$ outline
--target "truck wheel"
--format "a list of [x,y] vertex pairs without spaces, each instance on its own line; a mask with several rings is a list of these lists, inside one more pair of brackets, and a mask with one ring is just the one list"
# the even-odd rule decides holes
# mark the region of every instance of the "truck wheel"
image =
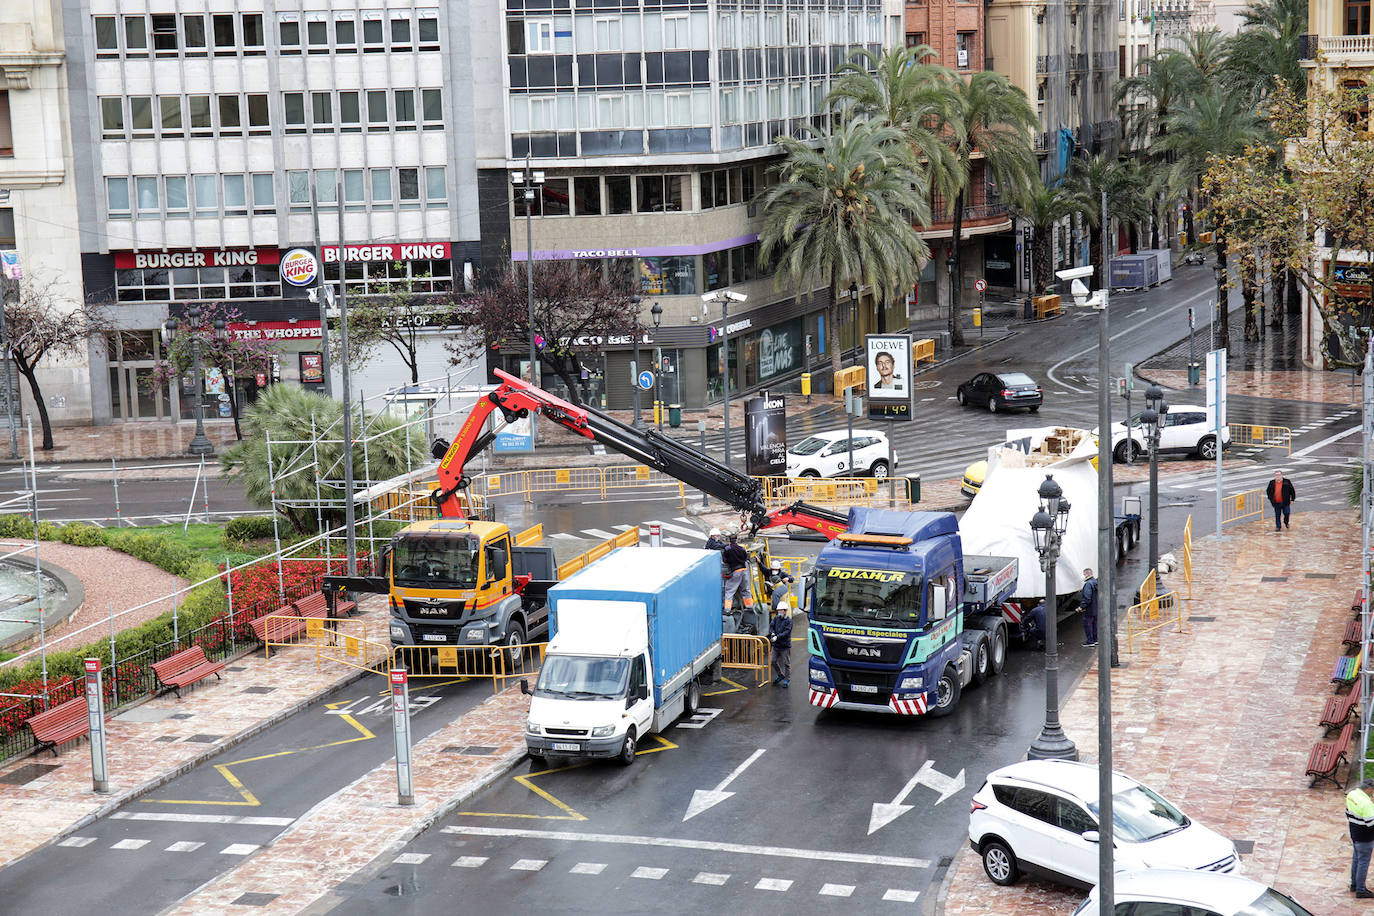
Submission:
[[983,684],[991,675],[991,651],[987,635],[980,633],[975,639],[972,655],[973,673],[973,682],[979,685]]
[[513,674],[520,670],[523,657],[523,645],[525,641],[525,632],[523,626],[517,622],[513,622],[505,640],[505,661],[507,668],[504,674]]
[[628,767],[634,763],[637,749],[635,731],[633,727],[630,727],[626,734],[625,740],[619,753],[615,759],[616,764],[623,767]]
[[937,683],[936,688],[936,702],[929,712],[934,717],[942,717],[950,714],[958,703],[961,693],[961,683],[957,670],[952,666],[947,665]]
[[984,844],[982,851],[983,866],[988,877],[997,885],[1010,886],[1019,879],[1019,870],[1015,854],[1001,840],[990,840]]
[[990,650],[990,671],[992,675],[1000,675],[1005,668],[1008,640],[1006,627],[999,623],[994,629],[989,638]]
[[684,715],[689,717],[695,714],[700,706],[700,688],[697,680],[694,677],[688,684],[684,704]]

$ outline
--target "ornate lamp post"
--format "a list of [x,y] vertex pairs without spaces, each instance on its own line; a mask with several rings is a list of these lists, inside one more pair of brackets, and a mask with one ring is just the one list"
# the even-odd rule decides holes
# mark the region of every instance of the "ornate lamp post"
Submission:
[[1220,263],[1214,262],[1212,267],[1216,283],[1216,303],[1214,307],[1214,312],[1212,334],[1212,346],[1215,350],[1227,345],[1220,337],[1221,329],[1222,310],[1227,307],[1225,286],[1226,270]]
[[[192,304],[187,308],[186,313],[192,335],[196,425],[194,436],[187,448],[187,454],[210,457],[215,454],[215,447],[205,434],[203,420],[204,378],[201,359],[200,320],[203,311],[198,304]],[[169,338],[177,332],[178,322],[174,319],[170,319],[164,324]],[[216,338],[222,337],[225,330],[224,320],[216,319],[213,326]]]
[[1157,462],[1159,443],[1169,406],[1164,402],[1162,389],[1157,385],[1152,384],[1148,389],[1145,397],[1147,406],[1140,416],[1140,420],[1149,448],[1150,469],[1149,484],[1150,490],[1149,555],[1150,569],[1158,569],[1158,495]]
[[655,301],[650,310],[655,331],[655,359],[654,363],[655,381],[655,401],[659,408],[656,412],[660,430],[663,425],[663,415],[666,411],[666,402],[663,397],[663,385],[662,348],[658,345],[657,332],[661,324],[663,309],[659,302]]
[[1046,719],[1041,732],[1028,751],[1028,759],[1058,759],[1077,760],[1077,749],[1064,733],[1059,721],[1058,700],[1057,605],[1055,573],[1063,535],[1066,530],[1070,505],[1062,496],[1061,488],[1048,473],[1038,489],[1040,507],[1030,521],[1035,544],[1045,576],[1046,601],[1045,644]]
[[853,352],[852,356],[857,364],[857,357],[859,350],[859,331],[857,321],[857,315],[859,296],[859,290],[856,282],[852,282],[849,288],[849,293],[851,305],[851,332],[853,343]]

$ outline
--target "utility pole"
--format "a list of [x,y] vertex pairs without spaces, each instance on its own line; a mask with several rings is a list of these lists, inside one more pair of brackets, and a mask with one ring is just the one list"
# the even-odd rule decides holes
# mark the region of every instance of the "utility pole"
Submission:
[[[321,368],[324,385],[324,395],[329,398],[333,396],[329,348],[327,296],[318,294],[321,328]],[[311,209],[315,240],[315,247],[319,268],[317,283],[317,289],[327,286],[323,266],[325,262],[321,240],[318,206],[315,180],[312,173],[311,182]],[[341,242],[338,251],[338,260],[340,281],[341,285],[344,277],[344,260]],[[342,200],[336,198],[336,205],[341,215],[343,210]]]
[[[12,295],[18,297],[17,280],[9,276],[9,268],[0,264],[0,358],[0,371],[3,371],[3,387],[8,425],[12,460],[19,460],[14,397],[15,381],[11,372],[12,360],[8,337],[6,312]],[[18,262],[16,251],[15,264],[17,269]]]
[[352,431],[349,350],[346,298],[346,252],[344,226],[344,209],[342,205],[342,185],[340,181],[336,186],[336,194],[338,217],[339,286],[337,298],[341,344],[341,376],[343,411],[342,419],[344,442],[343,464],[344,468],[345,524],[347,575],[353,577],[357,575],[354,487],[352,457]]

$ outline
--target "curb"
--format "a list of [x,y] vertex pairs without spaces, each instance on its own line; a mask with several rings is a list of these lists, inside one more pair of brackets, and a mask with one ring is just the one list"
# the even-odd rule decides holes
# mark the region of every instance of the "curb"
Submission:
[[334,693],[360,680],[370,672],[359,670],[316,694],[306,697],[184,761],[175,767],[136,786],[109,800],[98,809],[84,816],[43,843],[0,865],[4,867],[21,861],[29,856],[46,848],[163,786],[221,753],[246,741]]

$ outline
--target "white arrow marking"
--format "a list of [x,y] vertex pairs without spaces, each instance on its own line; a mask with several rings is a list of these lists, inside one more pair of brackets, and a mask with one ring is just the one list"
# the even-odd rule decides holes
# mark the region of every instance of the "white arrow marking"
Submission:
[[693,796],[683,820],[684,822],[707,810],[717,804],[733,796],[734,792],[725,791],[726,787],[737,778],[754,762],[764,753],[766,749],[758,749],[748,758],[738,766],[712,790],[695,790]]
[[935,770],[932,761],[927,760],[922,766],[904,786],[890,803],[874,803],[868,829],[869,836],[893,821],[915,806],[903,804],[908,795],[912,792],[917,784],[924,784],[941,794],[935,803],[937,805],[962,789],[965,784],[965,772],[962,768],[955,777],[951,778]]

